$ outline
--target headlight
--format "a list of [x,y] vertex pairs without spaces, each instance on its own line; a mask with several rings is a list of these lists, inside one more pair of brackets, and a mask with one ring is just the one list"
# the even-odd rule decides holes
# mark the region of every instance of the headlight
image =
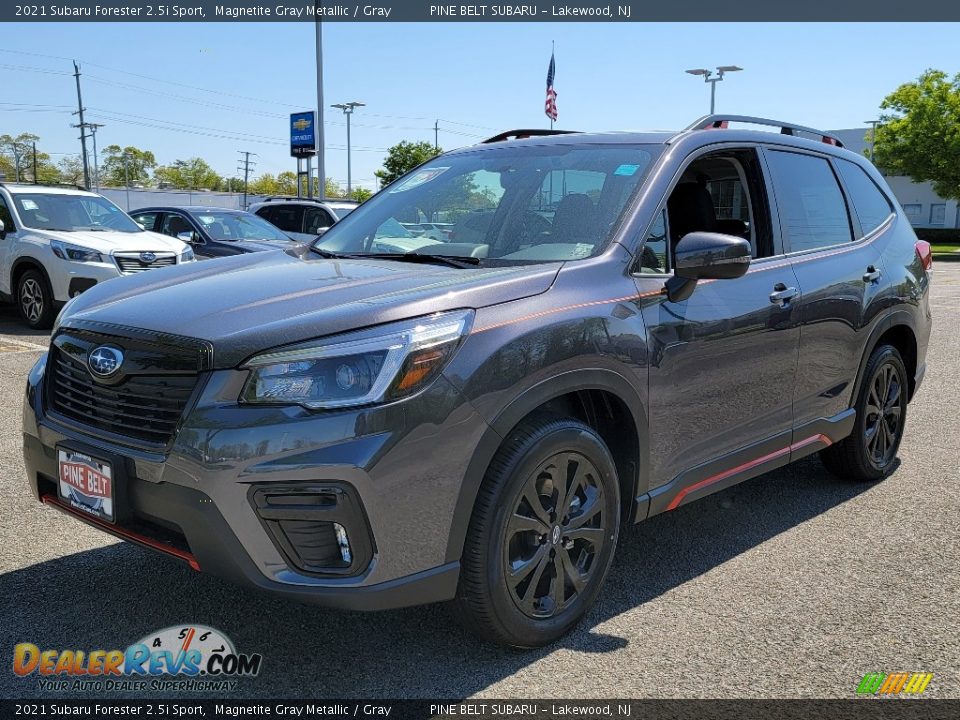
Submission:
[[52,250],[56,256],[62,259],[79,262],[102,262],[102,257],[100,253],[96,251],[62,242],[58,240],[51,240],[50,244]]
[[251,373],[241,394],[241,402],[267,404],[298,404],[312,409],[345,407],[393,400],[413,393],[429,384],[443,369],[468,331],[473,317],[473,311],[456,311],[390,325],[370,331],[346,335],[324,342],[256,356],[244,365]]
[[195,255],[193,250],[189,246],[180,254],[180,263],[189,262],[195,260]]

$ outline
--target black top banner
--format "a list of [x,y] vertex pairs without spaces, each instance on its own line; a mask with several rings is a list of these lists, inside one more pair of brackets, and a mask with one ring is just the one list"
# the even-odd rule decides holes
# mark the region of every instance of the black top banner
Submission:
[[402,0],[368,3],[303,0],[225,0],[186,0],[178,4],[140,0],[60,0],[55,2],[23,3],[6,0],[0,4],[0,21],[7,22],[444,22],[622,22],[681,21],[743,22],[756,21],[885,22],[960,21],[960,4],[954,0],[918,0],[908,3],[897,0],[806,0],[802,2],[772,2],[768,0],[736,0],[730,3],[711,0],[688,0],[678,3],[661,0],[509,4],[481,3],[467,4]]

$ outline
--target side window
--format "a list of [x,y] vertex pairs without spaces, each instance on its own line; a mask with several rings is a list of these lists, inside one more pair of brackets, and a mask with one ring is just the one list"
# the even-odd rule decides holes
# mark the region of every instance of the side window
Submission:
[[0,219],[3,223],[5,232],[14,232],[16,228],[11,215],[4,199],[0,196]]
[[276,206],[270,209],[271,213],[268,220],[284,232],[294,232],[298,233],[303,232],[303,209],[298,206],[289,205],[287,206]]
[[175,237],[182,232],[192,232],[193,228],[184,216],[177,213],[171,213],[167,212],[164,217],[160,232]]
[[669,273],[669,244],[667,238],[666,210],[662,209],[659,213],[646,239],[641,255],[638,269],[640,273]]
[[851,242],[853,238],[848,212],[840,187],[828,161],[819,157],[783,151],[770,151],[768,155],[772,178],[780,214],[781,229],[791,252],[813,249]]
[[321,228],[327,228],[333,225],[334,222],[330,215],[323,208],[306,208],[304,212],[304,232],[310,234],[318,234]]
[[776,254],[765,185],[758,153],[755,148],[740,148],[711,153],[698,157],[686,167],[667,198],[665,211],[658,217],[645,239],[637,267],[640,273],[667,273],[673,267],[672,258],[673,251],[682,238],[693,232],[713,232],[739,237],[749,241],[753,258],[771,257]]
[[864,235],[868,234],[879,226],[889,217],[893,210],[889,200],[863,169],[854,163],[846,160],[837,160],[837,164],[854,210],[859,220],[861,229]]
[[145,213],[136,213],[131,216],[138,223],[143,226],[145,230],[151,231],[155,230],[158,213],[154,212],[149,212]]

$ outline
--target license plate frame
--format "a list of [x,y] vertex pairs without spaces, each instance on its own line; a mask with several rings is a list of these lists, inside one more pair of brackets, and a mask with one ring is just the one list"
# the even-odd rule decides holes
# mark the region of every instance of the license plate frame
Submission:
[[113,463],[85,452],[57,445],[58,478],[57,489],[59,499],[72,508],[78,510],[102,521],[114,524],[116,520],[116,475]]

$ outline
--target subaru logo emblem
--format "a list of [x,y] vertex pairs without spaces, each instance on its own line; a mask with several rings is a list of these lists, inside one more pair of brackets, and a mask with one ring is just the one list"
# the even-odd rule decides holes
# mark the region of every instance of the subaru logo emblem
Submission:
[[117,372],[122,364],[124,357],[121,350],[114,347],[103,345],[95,348],[88,356],[88,367],[93,374],[100,377],[107,377]]
[[142,263],[149,264],[156,260],[156,254],[152,252],[143,252],[138,256]]

